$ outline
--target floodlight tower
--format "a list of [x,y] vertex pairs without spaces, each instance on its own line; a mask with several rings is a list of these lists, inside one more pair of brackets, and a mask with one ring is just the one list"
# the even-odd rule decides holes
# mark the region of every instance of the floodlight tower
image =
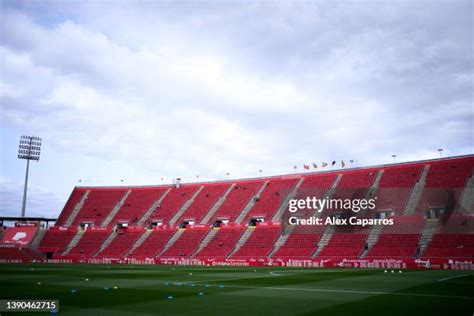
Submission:
[[438,148],[439,155],[440,153],[440,158],[442,158],[442,154],[443,150],[441,147],[439,150]]
[[20,139],[18,153],[18,159],[26,159],[27,161],[24,189],[23,198],[22,204],[21,217],[25,217],[26,200],[27,196],[27,191],[29,168],[29,164],[30,160],[34,160],[39,161],[40,157],[41,145],[41,138],[33,136],[22,135]]

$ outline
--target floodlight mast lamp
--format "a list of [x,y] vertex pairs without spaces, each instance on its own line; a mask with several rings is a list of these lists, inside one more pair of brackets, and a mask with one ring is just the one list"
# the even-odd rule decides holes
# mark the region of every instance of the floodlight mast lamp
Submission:
[[29,170],[29,164],[30,160],[34,160],[39,161],[40,157],[41,145],[41,138],[33,136],[22,135],[20,139],[18,153],[18,158],[27,160],[23,198],[22,204],[21,217],[25,217],[26,202],[27,194],[27,190]]

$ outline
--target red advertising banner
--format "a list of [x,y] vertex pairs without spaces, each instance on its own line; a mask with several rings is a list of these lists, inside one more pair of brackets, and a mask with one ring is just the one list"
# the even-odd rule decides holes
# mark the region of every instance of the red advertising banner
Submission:
[[24,227],[12,227],[7,229],[4,236],[2,240],[3,243],[23,245],[24,246],[28,245],[31,242],[37,231],[37,227],[32,227],[26,226]]

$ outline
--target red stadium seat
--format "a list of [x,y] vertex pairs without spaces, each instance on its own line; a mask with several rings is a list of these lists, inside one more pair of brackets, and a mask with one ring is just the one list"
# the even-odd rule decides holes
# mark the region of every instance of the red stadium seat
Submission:
[[[302,259],[311,260],[323,235],[331,237],[315,259],[341,258],[355,259],[364,254],[366,259],[389,259],[414,258],[420,253],[423,258],[466,259],[473,260],[473,231],[474,222],[470,214],[450,205],[458,203],[474,167],[474,156],[463,157],[369,168],[363,168],[321,173],[208,183],[148,187],[77,188],[73,190],[61,213],[55,226],[48,230],[37,248],[44,253],[53,254],[59,258],[74,238],[79,223],[88,222],[95,225],[88,228],[76,246],[71,249],[65,257],[88,259],[92,257],[121,259],[125,256],[139,260],[155,258],[166,259],[227,260],[266,260],[271,252],[274,260]],[[383,172],[376,194],[378,198],[375,211],[362,214],[366,218],[374,218],[379,211],[390,210],[397,214],[386,213],[397,225],[384,227],[373,246],[365,249],[371,227],[336,227],[332,236],[326,233],[325,226],[304,228],[300,226],[285,230],[270,222],[288,195],[299,181],[304,178],[295,194],[295,198],[315,197],[323,198],[338,176],[342,175],[332,198],[365,198],[381,169]],[[427,222],[425,211],[433,207],[443,208],[439,220],[439,227],[423,253],[421,247],[421,235]],[[174,243],[164,251],[166,244],[178,230],[177,225],[188,219],[199,225],[208,214],[208,225],[220,220],[224,222],[207,244],[199,247],[212,228],[189,225]],[[426,165],[430,166],[426,179],[426,185],[421,193],[415,215],[404,215],[407,202]],[[97,253],[118,222],[128,222],[132,229],[139,221],[143,226],[118,234],[109,245]],[[258,223],[245,243],[229,258],[246,229],[248,221],[259,217],[266,219],[263,224]],[[0,259],[17,257],[26,260],[37,257],[26,250],[12,249],[8,247],[0,251]],[[86,191],[91,191],[70,227],[63,227]],[[106,227],[99,227],[128,190],[132,190]],[[258,199],[245,216],[242,212],[265,183],[269,183],[261,193]],[[233,184],[235,184],[212,216],[208,213]],[[144,234],[143,230],[152,222],[161,222],[162,226]],[[297,215],[307,217],[314,214],[315,209],[300,209]],[[177,213],[194,195],[193,200],[178,218]],[[161,204],[154,209],[150,207],[162,197]],[[146,237],[137,247],[133,248],[141,236]],[[240,214],[243,223],[235,223]],[[321,214],[323,219],[331,214]],[[280,237],[282,242],[275,246]],[[281,237],[283,232],[290,235]],[[339,214],[342,210],[333,210]]]

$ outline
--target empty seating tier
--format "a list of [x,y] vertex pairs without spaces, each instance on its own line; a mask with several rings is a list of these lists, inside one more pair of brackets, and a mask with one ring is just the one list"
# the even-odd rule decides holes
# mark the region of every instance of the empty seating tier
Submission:
[[471,176],[474,166],[474,159],[468,159],[437,161],[430,163],[430,168],[426,180],[426,185],[419,203],[417,207],[417,212],[422,213],[429,209],[440,209],[444,208],[450,211],[457,209],[459,207],[460,197],[469,177]]
[[474,259],[474,234],[436,234],[427,248],[423,256],[423,257],[428,258],[440,258],[459,259],[463,260],[467,259],[472,260]]
[[322,250],[317,256],[323,258],[327,257],[350,258],[356,258],[360,255],[364,248],[367,237],[366,234],[334,234],[330,240],[330,241]]
[[281,258],[304,259],[309,258],[315,251],[318,247],[318,243],[322,234],[314,233],[315,232],[293,231],[290,235],[285,243],[281,247],[273,257],[274,258]]
[[56,225],[57,226],[63,226],[71,214],[73,209],[74,209],[81,199],[84,194],[85,194],[86,190],[82,189],[79,189],[75,188],[71,194],[57,220]]
[[263,181],[252,182],[244,182],[236,184],[228,195],[226,199],[213,216],[210,223],[212,223],[220,219],[226,219],[230,221],[230,222],[234,222],[240,213],[254,196],[255,196],[264,183]]
[[165,245],[177,230],[169,229],[165,230],[159,229],[161,230],[156,230],[150,233],[150,235],[145,240],[142,244],[129,254],[129,256],[139,259],[149,258],[153,258],[157,256],[163,249]]
[[77,225],[84,222],[87,222],[92,224],[98,226],[104,221],[107,216],[122,198],[127,190],[122,188],[119,189],[115,188],[109,189],[97,189],[91,190],[89,194],[86,199],[84,204],[76,217],[73,222],[73,225]]
[[176,242],[160,256],[161,258],[172,257],[184,257],[189,258],[197,248],[200,243],[206,235],[208,233],[208,229],[186,229]]
[[177,188],[172,188],[161,203],[155,210],[151,215],[148,222],[154,221],[162,221],[163,224],[166,224],[193,195],[199,188],[199,186],[184,186],[184,185]]
[[128,222],[132,225],[136,224],[147,210],[165,193],[168,188],[166,187],[159,187],[157,188],[139,188],[132,190],[117,213],[114,217],[110,224],[112,225],[118,222]]
[[84,234],[77,245],[70,250],[67,255],[72,256],[84,258],[90,257],[97,252],[104,241],[110,235],[111,231],[110,230],[106,230],[92,231],[88,230],[83,233]]
[[262,193],[253,207],[247,215],[245,221],[246,222],[253,217],[264,217],[267,221],[271,219],[288,195],[293,189],[299,179],[294,178],[292,179],[287,179],[273,180],[268,182],[267,186]]
[[273,247],[280,234],[280,227],[276,227],[272,226],[269,227],[257,226],[254,230],[249,239],[245,243],[232,257],[232,259],[266,258]]
[[28,248],[23,248],[16,245],[12,245],[0,244],[0,263],[5,262],[21,262],[26,261],[39,260],[43,259],[43,255],[32,250]]
[[41,242],[38,249],[45,253],[61,253],[65,250],[69,243],[76,234],[76,229],[59,230],[55,230],[49,229],[46,233]]
[[[304,178],[304,180],[298,189],[295,196],[296,199],[304,199],[308,197],[312,198],[313,197],[319,198],[323,198],[326,193],[330,188],[336,178],[336,174],[332,173],[333,174],[315,175],[309,176]],[[298,212],[299,216],[309,216],[313,215],[315,211],[312,209],[299,208]]]
[[142,232],[127,232],[123,233],[118,233],[113,240],[107,247],[97,254],[98,257],[115,257],[113,256],[119,257],[123,256],[133,245],[136,241],[142,234]]
[[470,158],[465,159],[441,161],[437,161],[430,164],[430,169],[426,181],[426,188],[461,188],[465,186],[467,178],[471,175],[474,167],[474,159]]
[[389,259],[394,258],[412,258],[416,255],[418,247],[419,241],[419,234],[381,234],[376,244],[372,247],[367,256],[369,258]]
[[[470,193],[465,188],[473,172],[474,156],[470,156],[385,166],[231,181],[147,187],[82,187],[74,189],[64,207],[55,226],[47,230],[37,249],[54,258],[102,258],[121,259],[125,257],[141,260],[147,259],[258,260],[268,259],[269,255],[278,260],[301,259],[308,260],[345,259],[389,259],[417,257],[473,260],[474,222],[470,213],[456,206],[462,201],[469,209]],[[381,230],[372,230],[372,226],[338,226],[328,231],[325,226],[283,228],[289,212],[284,212],[280,223],[270,223],[291,191],[298,200],[308,197],[323,198],[329,191],[334,199],[366,198],[372,185],[377,199],[375,211],[357,213],[362,218],[389,216],[396,224],[384,226]],[[34,258],[26,249],[18,250],[4,242],[6,249],[0,250],[1,257]],[[415,215],[404,215],[409,197],[415,197]],[[299,209],[294,215],[306,218],[315,214],[315,209]],[[177,235],[178,226],[186,220],[195,222]],[[354,215],[351,211],[334,209],[334,213],[347,218]],[[205,218],[208,225],[220,220],[221,228],[199,225]],[[261,220],[265,221],[252,228],[247,226],[251,219]],[[89,224],[84,232],[77,233],[79,224]],[[316,215],[323,219],[335,215],[327,212]],[[430,220],[434,213],[439,220]],[[114,215],[105,220],[113,209]],[[325,246],[318,250],[318,242]],[[389,209],[393,212],[380,214]],[[376,179],[381,181],[374,187]],[[335,190],[328,191],[334,185]]]
[[333,198],[344,199],[358,199],[365,198],[367,194],[368,189],[374,182],[378,172],[378,170],[372,169],[367,169],[365,170],[353,171],[344,173],[340,181],[337,186],[336,191],[334,194]]
[[395,168],[385,169],[379,185],[379,188],[376,194],[377,198],[377,203],[376,205],[378,210],[392,210],[399,214],[403,214],[408,200],[412,192],[414,186],[419,179],[424,166],[422,165],[417,165],[413,166],[402,166]]
[[200,223],[203,218],[220,197],[223,195],[230,185],[228,184],[220,184],[216,185],[209,185],[205,186],[203,190],[201,190],[185,213],[184,213],[177,222],[180,223],[184,220],[192,220],[196,223]]
[[200,252],[196,254],[196,257],[206,259],[212,258],[217,259],[225,259],[233,249],[241,236],[245,228],[235,227],[225,227],[220,228],[217,233],[214,237]]

